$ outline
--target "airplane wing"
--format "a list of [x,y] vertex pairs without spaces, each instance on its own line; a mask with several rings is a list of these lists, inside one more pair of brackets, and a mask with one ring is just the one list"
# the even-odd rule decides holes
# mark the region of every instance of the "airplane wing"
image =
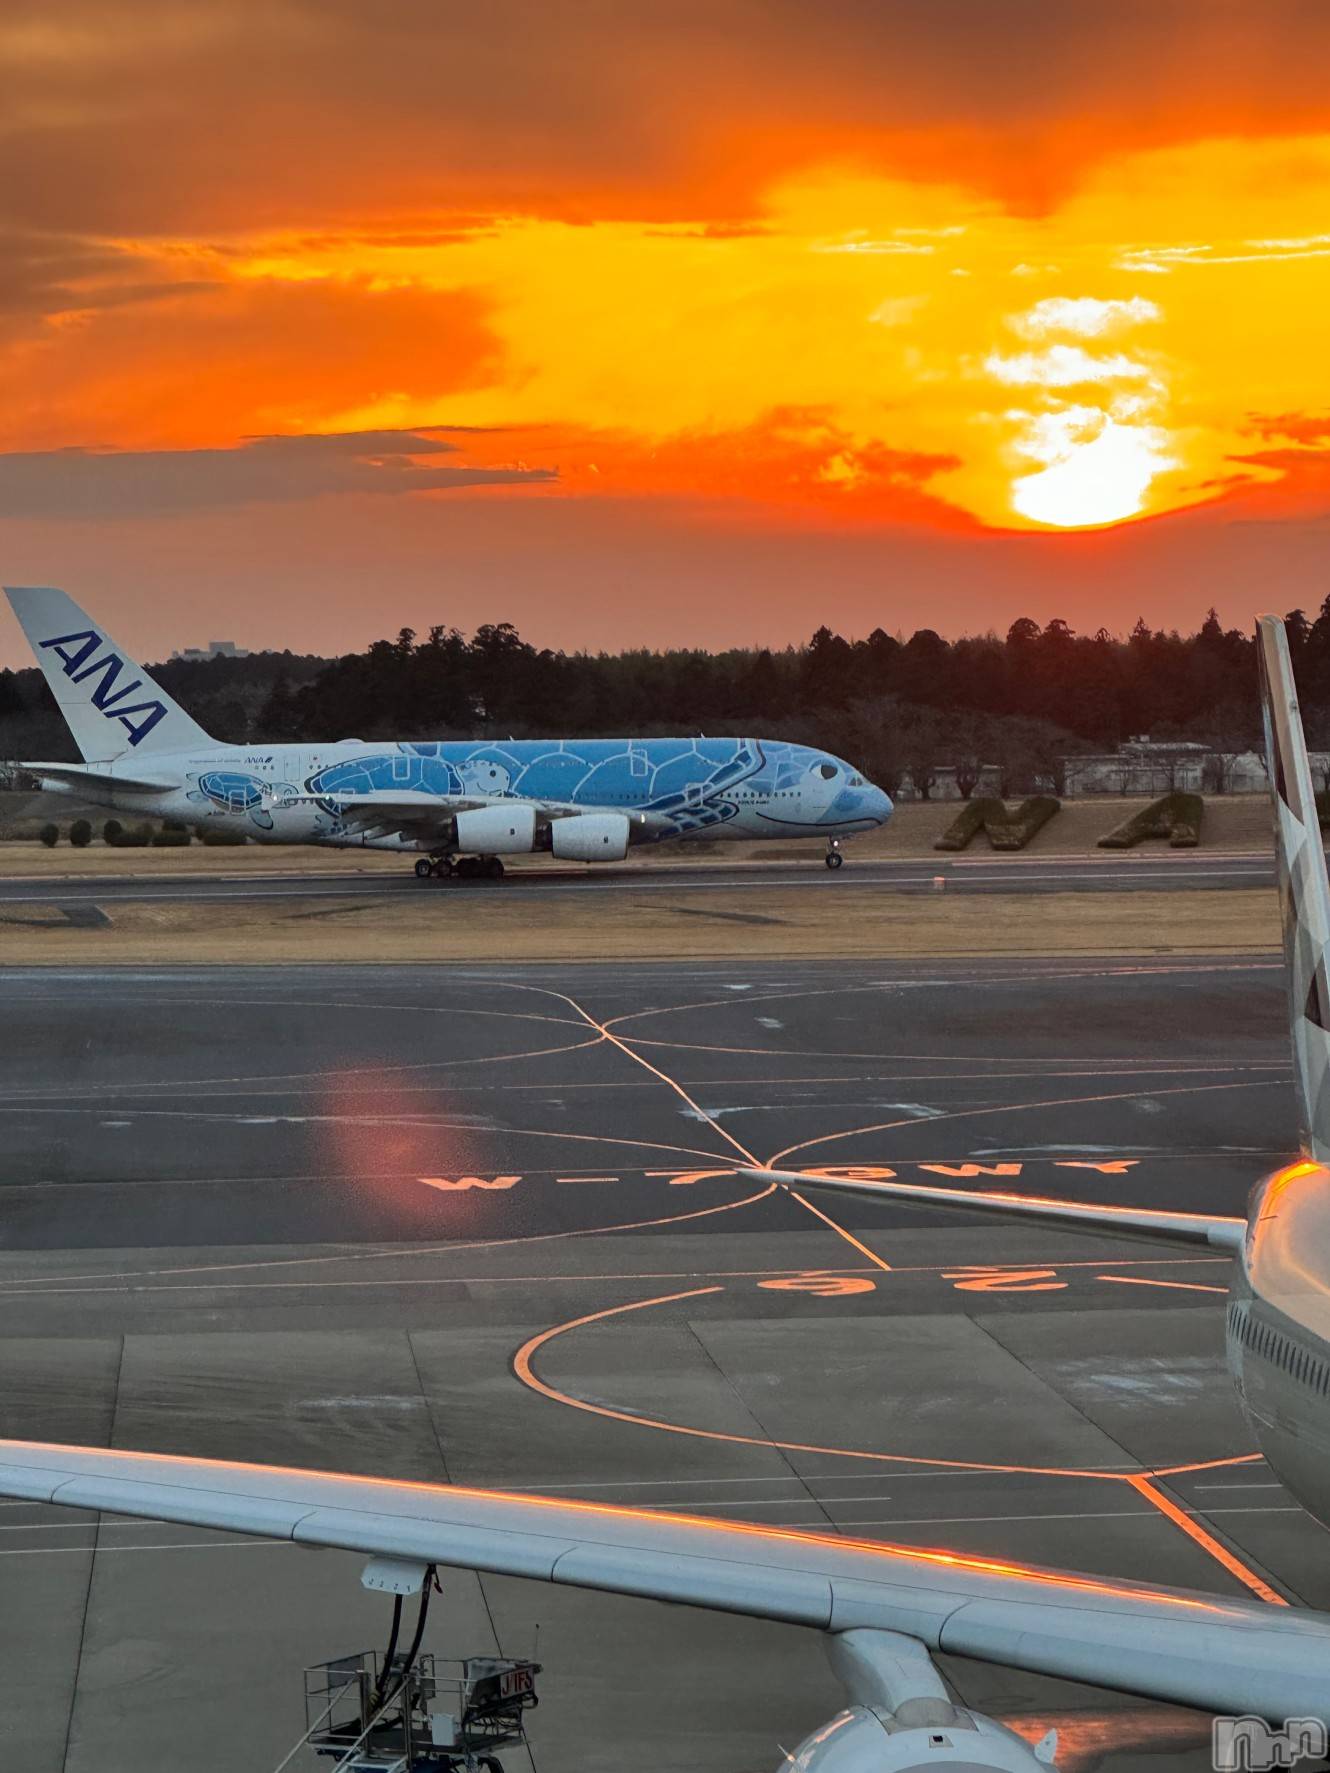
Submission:
[[125,793],[151,795],[179,791],[179,781],[129,777],[90,767],[59,763],[25,762],[18,764],[19,769],[37,778],[44,784],[49,782],[73,789],[84,787],[101,791],[112,790]]
[[862,1627],[906,1634],[928,1648],[1218,1712],[1330,1720],[1330,1616],[1251,1601],[1068,1574],[949,1552],[584,1502],[254,1465],[16,1441],[0,1441],[0,1494],[415,1562],[459,1567],[760,1617],[838,1633]]
[[743,1177],[776,1182],[786,1187],[899,1200],[911,1204],[1036,1220],[1048,1224],[1065,1224],[1121,1235],[1207,1245],[1234,1252],[1241,1250],[1248,1226],[1245,1218],[1210,1216],[1163,1210],[1082,1203],[1004,1191],[963,1189],[894,1180],[868,1180],[828,1173],[773,1170],[753,1167],[736,1170]]
[[356,794],[283,795],[281,805],[311,804],[335,811],[347,826],[370,837],[405,832],[421,836],[442,832],[459,812],[481,807],[487,803],[476,798],[452,797],[416,790],[400,790]]

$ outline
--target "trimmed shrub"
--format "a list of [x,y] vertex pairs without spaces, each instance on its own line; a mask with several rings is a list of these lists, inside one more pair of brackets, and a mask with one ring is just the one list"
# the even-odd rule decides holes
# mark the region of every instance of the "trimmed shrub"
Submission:
[[72,846],[80,848],[85,847],[90,843],[93,834],[91,823],[85,818],[80,818],[71,825],[69,832],[69,841]]
[[46,848],[54,848],[58,843],[60,834],[59,827],[53,823],[46,823],[41,829],[39,835],[40,841]]
[[141,824],[134,827],[122,828],[113,841],[113,847],[147,847],[152,839],[152,828],[146,824]]
[[1034,836],[1060,809],[1060,801],[1051,796],[1041,795],[1027,798],[1011,812],[998,797],[987,797],[969,801],[933,846],[938,851],[958,851],[966,848],[981,829],[986,833],[992,850],[1015,851],[1025,848]]
[[201,844],[210,847],[240,847],[248,842],[247,834],[231,826],[209,824],[202,827],[199,833]]
[[174,819],[167,819],[162,822],[161,828],[153,835],[151,842],[153,847],[183,847],[190,844],[192,836],[192,829],[182,821]]
[[969,800],[932,846],[939,851],[959,851],[966,848],[985,823],[985,808],[991,803],[982,798]]
[[124,828],[123,823],[116,819],[109,819],[104,823],[102,831],[103,842],[110,846],[114,846],[123,834]]
[[1098,848],[1125,849],[1149,839],[1167,840],[1172,848],[1197,847],[1204,810],[1202,796],[1178,791],[1161,797],[1133,815],[1098,840]]

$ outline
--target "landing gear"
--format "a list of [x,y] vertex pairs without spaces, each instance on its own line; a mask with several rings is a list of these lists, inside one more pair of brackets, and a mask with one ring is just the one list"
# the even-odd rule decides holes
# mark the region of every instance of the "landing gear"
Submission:
[[423,880],[431,878],[442,880],[454,877],[466,880],[482,879],[496,881],[504,878],[505,870],[503,861],[497,856],[464,856],[456,858],[446,854],[432,857],[420,857],[414,864],[414,873],[417,879]]
[[841,852],[839,839],[833,837],[828,839],[827,850],[825,857],[825,866],[830,870],[836,870],[843,866],[844,858]]

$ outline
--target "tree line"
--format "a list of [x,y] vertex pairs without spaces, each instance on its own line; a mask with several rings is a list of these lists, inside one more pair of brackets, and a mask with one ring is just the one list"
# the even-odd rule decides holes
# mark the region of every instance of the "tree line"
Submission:
[[[1256,652],[1252,634],[1223,626],[1212,608],[1194,634],[1152,629],[1142,618],[1126,637],[1075,633],[1065,621],[1016,620],[1006,631],[947,640],[928,627],[905,636],[877,628],[864,639],[848,640],[824,625],[799,647],[575,653],[535,648],[509,623],[482,624],[470,637],[442,623],[422,635],[406,628],[357,652],[330,659],[284,652],[152,666],[154,677],[217,738],[238,743],[309,740],[753,732],[810,743],[849,757],[890,791],[907,775],[925,788],[940,767],[953,768],[964,793],[984,763],[998,766],[1003,793],[1060,783],[1064,756],[1113,749],[1131,735],[1198,740],[1228,755],[1259,743]],[[0,671],[0,758],[71,758],[70,740],[39,670]],[[1330,603],[1329,596],[1314,619],[1295,609],[1285,620],[1313,746],[1330,743]]]

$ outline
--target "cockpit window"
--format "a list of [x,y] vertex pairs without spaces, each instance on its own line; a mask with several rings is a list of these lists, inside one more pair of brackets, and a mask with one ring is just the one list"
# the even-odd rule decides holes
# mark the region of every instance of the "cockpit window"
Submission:
[[850,786],[855,787],[860,787],[864,785],[864,780],[860,775],[854,774],[849,777],[848,781]]
[[823,778],[829,780],[834,778],[837,774],[837,770],[835,766],[829,763],[824,763],[817,765],[818,771]]

